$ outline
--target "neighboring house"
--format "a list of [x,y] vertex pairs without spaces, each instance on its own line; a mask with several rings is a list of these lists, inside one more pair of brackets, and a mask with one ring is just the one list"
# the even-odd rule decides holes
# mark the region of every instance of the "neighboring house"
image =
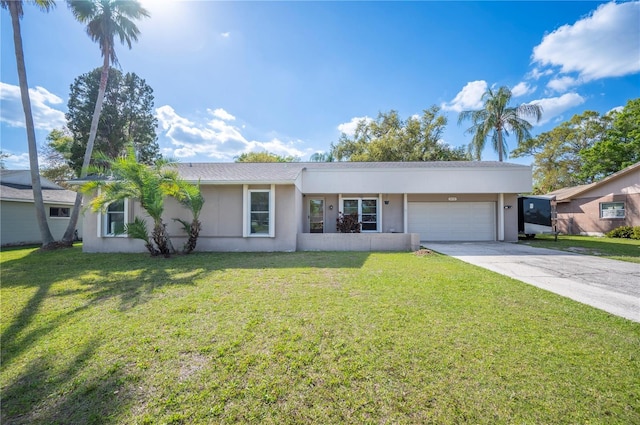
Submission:
[[[420,241],[517,241],[517,193],[532,191],[531,167],[527,166],[495,162],[460,162],[358,163],[354,162],[314,163],[181,163],[177,168],[181,177],[188,181],[199,182],[206,201],[200,217],[202,228],[197,247],[198,251],[387,250],[407,250],[419,248]],[[147,217],[137,201],[113,204],[103,213],[85,212],[83,249],[88,252],[141,252],[145,250],[142,242],[119,234],[118,230],[136,216]],[[173,218],[190,219],[189,212],[172,199],[167,199],[164,218],[176,247],[185,239],[185,235]],[[335,228],[339,212],[358,214],[362,227],[361,234],[338,234]]]
[[[5,246],[12,245],[35,244],[41,243],[41,237],[36,218],[30,170],[0,170],[0,245]],[[41,177],[42,192],[48,224],[53,237],[57,240],[61,239],[67,227],[77,192],[66,190],[45,178]],[[78,228],[79,237],[81,237],[82,223],[79,219]]]
[[550,193],[556,199],[557,221],[557,231],[567,234],[601,235],[621,226],[640,226],[640,161],[597,182],[585,185],[561,189]]

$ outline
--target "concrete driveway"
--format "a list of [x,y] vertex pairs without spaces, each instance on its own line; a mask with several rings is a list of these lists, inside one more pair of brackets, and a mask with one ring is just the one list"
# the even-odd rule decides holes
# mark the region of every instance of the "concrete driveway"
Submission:
[[512,243],[490,242],[449,243],[433,242],[424,242],[423,245],[432,250],[510,277],[634,321],[640,323],[640,264],[631,263],[560,251],[533,247]]

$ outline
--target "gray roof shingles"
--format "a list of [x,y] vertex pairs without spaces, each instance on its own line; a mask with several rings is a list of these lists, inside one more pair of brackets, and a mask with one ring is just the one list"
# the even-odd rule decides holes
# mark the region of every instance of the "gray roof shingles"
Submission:
[[523,165],[492,161],[439,161],[435,162],[330,162],[326,163],[318,162],[270,163],[177,163],[178,174],[184,179],[190,181],[238,183],[245,182],[294,182],[304,169],[315,170],[342,170],[375,169],[411,169],[440,168],[508,168],[529,167]]
[[[34,198],[31,183],[29,170],[0,170],[0,199],[8,201],[33,202]],[[41,177],[42,191],[43,199],[45,203],[73,204],[75,202],[76,192],[64,189],[48,179]]]
[[[7,184],[0,184],[0,199],[5,200],[28,201],[33,202],[33,192],[30,186]],[[45,203],[54,203],[73,204],[76,197],[76,192],[63,189],[42,189],[43,199]]]

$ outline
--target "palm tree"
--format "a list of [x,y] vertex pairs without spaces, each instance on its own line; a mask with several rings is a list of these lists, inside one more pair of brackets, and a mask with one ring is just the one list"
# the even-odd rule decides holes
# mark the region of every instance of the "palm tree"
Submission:
[[180,180],[178,183],[178,191],[172,195],[187,209],[192,212],[192,219],[191,223],[181,219],[174,219],[182,224],[183,228],[189,237],[183,247],[183,253],[188,254],[192,252],[196,247],[197,241],[201,228],[201,223],[199,220],[199,216],[205,201],[200,189],[200,184],[193,185]]
[[[25,128],[26,126],[31,179],[37,221],[42,241],[42,247],[46,248],[53,245],[55,241],[51,233],[47,222],[43,199],[39,170],[35,130],[30,101],[21,33],[20,19],[23,15],[23,0],[1,0],[0,2],[2,7],[9,10],[12,22],[17,69],[22,102],[25,116]],[[42,9],[47,11],[56,5],[53,0],[35,0],[32,2]]]
[[153,220],[153,230],[150,238],[144,220],[138,217],[124,229],[131,236],[145,241],[145,245],[152,256],[161,255],[168,257],[174,252],[162,218],[165,196],[177,193],[180,189],[180,185],[177,171],[166,166],[173,164],[167,160],[159,160],[152,166],[139,163],[136,157],[135,150],[130,146],[127,150],[126,155],[114,159],[100,153],[95,154],[96,159],[104,166],[94,166],[90,169],[97,174],[104,176],[110,175],[109,180],[93,180],[84,184],[80,190],[84,193],[91,193],[98,189],[99,193],[90,202],[89,207],[94,211],[104,211],[111,203],[128,199],[135,199]]
[[472,126],[466,130],[466,134],[473,134],[473,139],[468,148],[477,160],[481,160],[481,153],[484,148],[487,137],[491,136],[494,150],[498,152],[501,163],[508,149],[506,138],[511,132],[515,133],[518,143],[531,138],[530,131],[533,127],[524,117],[535,118],[538,123],[542,115],[542,106],[535,104],[525,104],[515,107],[508,106],[512,96],[510,89],[504,86],[495,91],[490,88],[482,95],[483,109],[464,111],[460,113],[458,123],[460,124],[469,118],[472,122]]
[[[131,49],[133,41],[137,41],[140,32],[134,21],[151,15],[137,0],[67,0],[68,4],[75,18],[80,22],[87,25],[86,31],[90,38],[99,44],[103,62],[99,91],[93,115],[82,167],[79,178],[85,178],[91,159],[108,78],[110,63],[118,65],[118,60],[115,51],[115,36],[119,38],[121,43],[125,44]],[[82,197],[80,193],[76,198],[74,209],[68,226],[63,237],[63,241],[68,243],[72,241]]]

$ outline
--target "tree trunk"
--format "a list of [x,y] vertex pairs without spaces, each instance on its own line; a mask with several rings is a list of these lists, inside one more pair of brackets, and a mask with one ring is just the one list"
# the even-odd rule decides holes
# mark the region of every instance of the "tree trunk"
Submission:
[[152,234],[152,238],[156,245],[160,254],[166,258],[170,257],[171,253],[170,243],[166,231],[166,227],[162,220],[154,220],[154,229]]
[[200,220],[194,219],[191,224],[189,228],[189,232],[188,239],[184,246],[184,254],[188,254],[194,251],[196,247],[201,225]]
[[498,133],[498,146],[499,162],[503,162],[503,138],[501,128]]
[[[88,170],[90,163],[97,134],[97,129],[102,108],[109,74],[109,57],[106,53],[104,57],[100,83],[98,95],[95,106],[90,129],[90,133],[86,148],[80,175],[81,179],[87,176]],[[74,204],[74,208],[62,240],[66,244],[71,244],[73,240],[78,219],[80,207],[82,200],[82,194],[78,193]]]
[[8,6],[10,13],[12,22],[17,69],[22,102],[25,116],[25,124],[27,135],[31,179],[36,217],[42,241],[42,247],[45,248],[51,245],[55,242],[48,225],[44,205],[40,177],[34,122],[33,119],[28,87],[21,34],[19,10],[19,2],[9,1]]

